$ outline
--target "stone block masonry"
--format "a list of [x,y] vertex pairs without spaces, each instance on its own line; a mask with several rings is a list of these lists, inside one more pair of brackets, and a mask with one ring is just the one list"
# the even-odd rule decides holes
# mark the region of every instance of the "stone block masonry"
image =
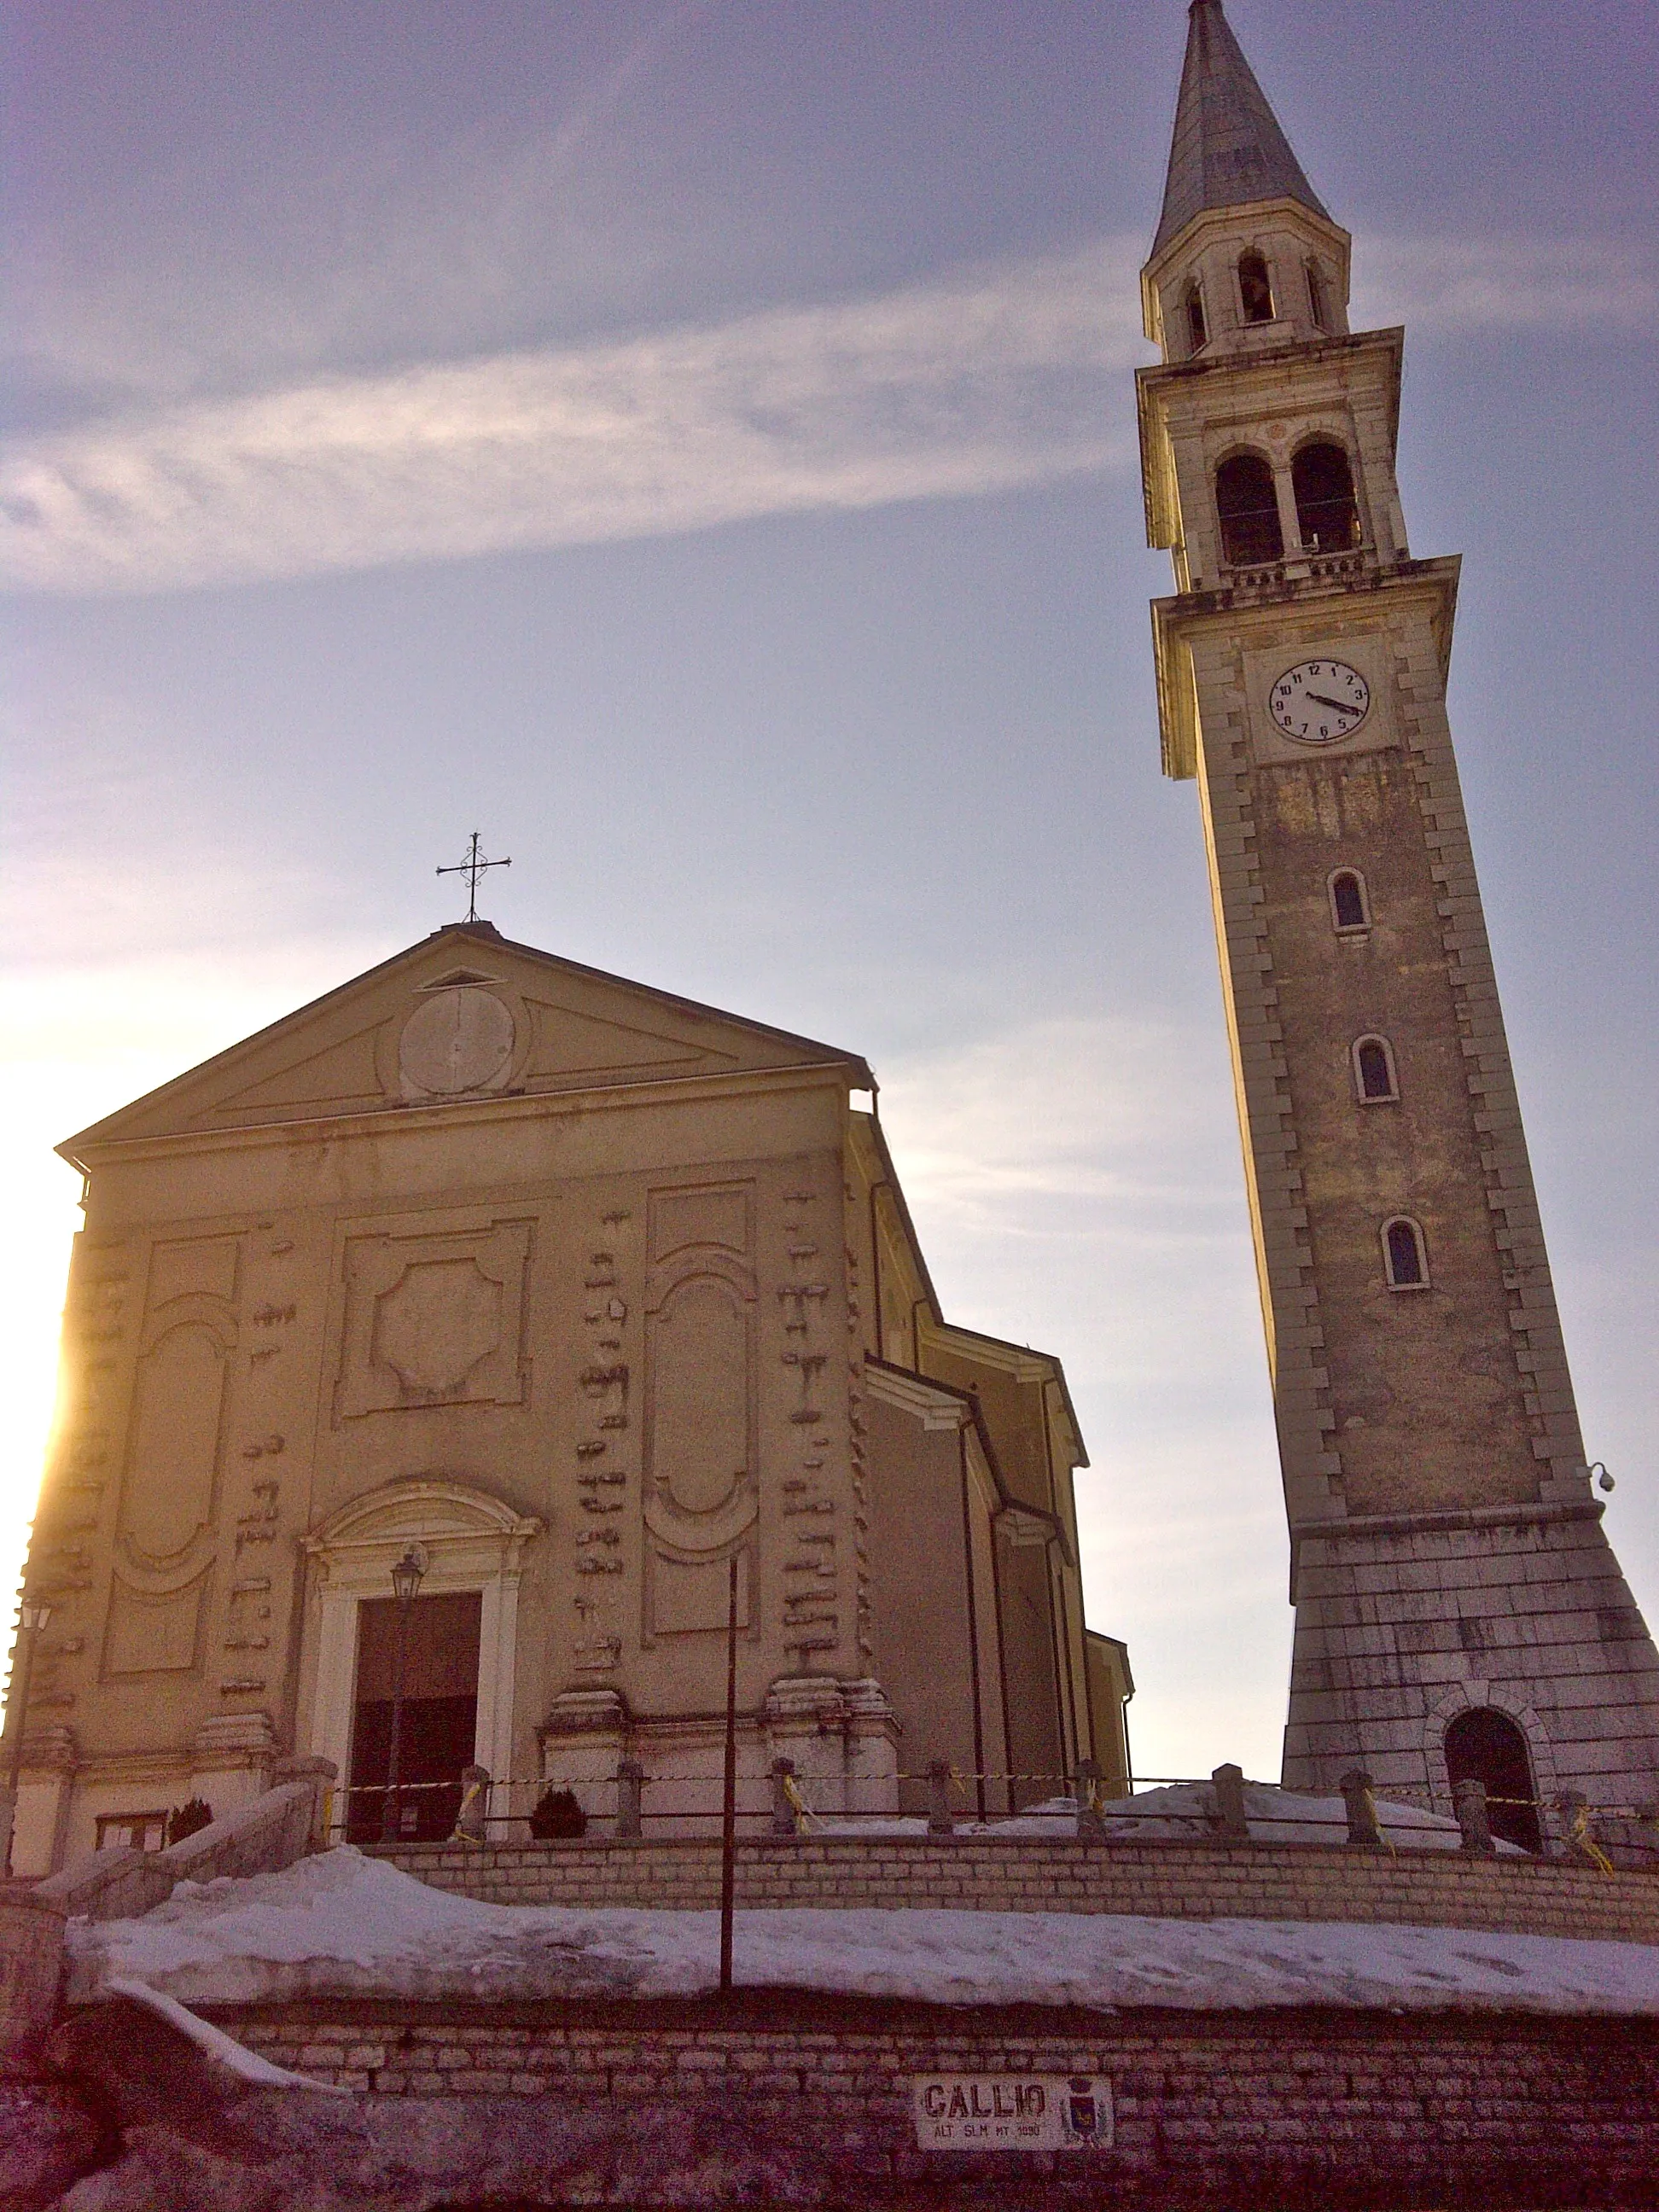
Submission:
[[[483,2202],[672,2208],[766,2203],[921,2212],[919,2208],[1272,2204],[1277,2210],[1468,2202],[1492,2208],[1649,2203],[1659,2172],[1659,2026],[1334,2013],[1193,2014],[944,2008],[745,1991],[726,2004],[712,1999],[465,2008],[358,2002],[215,2011],[215,2021],[264,2057],[355,2092],[351,2100],[286,2096],[281,2128],[258,2127],[252,2097],[240,2126],[200,2129],[189,2160],[170,2159],[172,2212],[271,2203],[306,2127],[330,2138],[306,2203],[391,2202],[367,2191],[374,2157],[402,2160],[400,2205],[464,2207]],[[918,2148],[909,2101],[912,2079],[932,2073],[1001,2076],[1084,2073],[1111,2081],[1116,2134],[1109,2151],[942,2153]],[[137,2146],[135,2175],[167,2155],[153,2126]],[[422,2168],[434,2157],[454,2168],[445,2191]]]
[[[737,1902],[740,1909],[924,1907],[1009,1912],[1030,1911],[1410,1923],[1659,1944],[1659,1873],[1505,1856],[1488,1859],[1453,1850],[1370,1851],[1346,1846],[1157,1842],[1097,1845],[1066,1838],[958,1837],[951,1839],[905,1836],[743,1839],[738,1846]],[[502,1905],[715,1909],[720,1899],[720,1846],[716,1838],[512,1845],[404,1847],[386,1854],[400,1869],[432,1886]]]
[[1516,1721],[1527,1739],[1537,1796],[1547,1800],[1570,1784],[1601,1805],[1638,1805],[1659,1796],[1654,1716],[1659,1711],[1659,1664],[1651,1639],[1599,1522],[1599,1508],[1589,1504],[1352,1522],[1298,1532],[1296,1631],[1285,1749],[1286,1780],[1314,1792],[1333,1787],[1363,1736],[1366,1765],[1379,1794],[1451,1811],[1443,1742],[1449,1723],[1471,1707],[1493,1705]]

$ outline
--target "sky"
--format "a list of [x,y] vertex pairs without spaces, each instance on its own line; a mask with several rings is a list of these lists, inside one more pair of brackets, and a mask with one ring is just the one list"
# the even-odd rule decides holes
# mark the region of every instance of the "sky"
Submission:
[[[1130,1642],[1138,1771],[1277,1773],[1289,1649],[1285,1540],[1194,788],[1160,778],[1146,605],[1170,580],[1143,539],[1131,371],[1145,360],[1135,274],[1155,224],[1186,26],[1179,0],[13,0],[1,63],[9,246],[0,464],[5,800],[0,1148],[7,1187],[0,1572],[9,1582],[40,1474],[77,1183],[53,1143],[462,911],[434,872],[477,830],[503,856],[482,908],[511,937],[863,1053],[948,1316],[1063,1358],[1092,1461],[1078,1480],[1091,1621]],[[1616,1477],[1606,1524],[1650,1618],[1659,1613],[1659,1048],[1655,911],[1659,442],[1659,29],[1638,0],[1237,0],[1229,15],[1315,187],[1355,238],[1353,325],[1407,323],[1401,477],[1413,551],[1466,556],[1449,704],[1589,1453]]]

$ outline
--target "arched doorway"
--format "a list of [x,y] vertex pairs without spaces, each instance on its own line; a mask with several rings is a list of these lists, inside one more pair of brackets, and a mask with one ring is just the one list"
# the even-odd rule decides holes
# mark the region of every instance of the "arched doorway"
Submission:
[[1484,1784],[1487,1794],[1489,1822],[1492,1835],[1535,1854],[1542,1851],[1541,1828],[1535,1803],[1535,1784],[1525,1736],[1515,1720],[1492,1706],[1474,1706],[1457,1715],[1445,1729],[1444,1750],[1449,1784],[1454,1788],[1463,1780],[1478,1779]]
[[[518,1600],[524,1550],[544,1524],[467,1484],[435,1475],[398,1479],[351,1501],[303,1540],[313,1562],[318,1617],[307,1646],[313,1686],[307,1748],[333,1761],[367,1795],[349,1800],[367,1825],[386,1779],[397,1622],[391,1571],[412,1543],[427,1554],[428,1569],[410,1607],[404,1686],[409,1711],[400,1764],[404,1779],[415,1779],[409,1759],[434,1767],[422,1779],[448,1784],[460,1765],[477,1759],[499,1780],[512,1774]],[[432,1791],[434,1822],[446,1791]]]
[[[439,1841],[451,1835],[461,1806],[461,1773],[475,1758],[482,1602],[481,1592],[453,1592],[413,1598],[401,1627],[404,1652],[399,1767],[398,1835],[406,1841]],[[396,1597],[361,1600],[346,1838],[356,1844],[372,1843],[382,1837],[401,1609]]]

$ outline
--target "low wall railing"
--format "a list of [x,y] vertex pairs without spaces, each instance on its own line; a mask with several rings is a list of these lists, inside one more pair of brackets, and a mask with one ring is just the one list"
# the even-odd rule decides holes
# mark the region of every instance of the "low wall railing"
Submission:
[[[1491,1796],[1480,1779],[1460,1780],[1452,1791],[1455,1824],[1417,1807],[1391,1802],[1381,1815],[1370,1774],[1357,1767],[1343,1774],[1328,1813],[1316,1812],[1295,1794],[1251,1809],[1242,1770],[1224,1765],[1206,1778],[1141,1778],[1140,1787],[1165,1784],[1196,1791],[1192,1808],[1107,1796],[1094,1763],[1084,1761],[1071,1773],[960,1773],[942,1761],[915,1773],[824,1784],[779,1757],[765,1776],[738,1779],[737,1832],[779,1838],[853,1832],[924,1819],[927,1835],[1030,1836],[1038,1822],[1098,1844],[1164,1838],[1231,1842],[1319,1843],[1382,1851],[1456,1848],[1489,1856],[1504,1846],[1506,1812],[1530,1814],[1545,1855],[1611,1870],[1615,1865],[1659,1869],[1659,1808],[1590,1805],[1578,1792],[1539,1800]],[[388,1808],[384,1785],[356,1785],[331,1793],[330,1838],[386,1847],[446,1842],[480,1844],[593,1838],[623,1842],[719,1833],[720,1776],[678,1772],[648,1776],[639,1761],[623,1757],[612,1772],[496,1778],[475,1765],[451,1781],[400,1784]],[[859,1792],[887,1794],[895,1778],[912,1802],[900,1812],[855,1802]],[[1006,1808],[982,1818],[969,1802],[984,1803],[988,1790]],[[855,1800],[827,1806],[824,1795]]]

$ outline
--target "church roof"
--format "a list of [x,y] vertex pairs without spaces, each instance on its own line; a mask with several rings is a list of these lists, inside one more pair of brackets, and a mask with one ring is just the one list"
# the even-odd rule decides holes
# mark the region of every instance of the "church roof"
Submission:
[[[59,1154],[84,1167],[83,1152],[113,1142],[370,1114],[410,1103],[399,1072],[398,1040],[415,1004],[432,991],[466,984],[505,995],[517,1044],[511,1079],[514,1095],[568,1092],[706,1077],[828,1066],[844,1068],[850,1088],[874,1090],[874,1079],[862,1056],[506,939],[487,921],[449,925],[64,1141]],[[456,1094],[456,1103],[484,1095],[481,1090]]]
[[1154,256],[1203,210],[1278,198],[1292,198],[1329,219],[1299,164],[1223,13],[1222,0],[1192,0],[1188,38],[1161,216],[1151,252]]

